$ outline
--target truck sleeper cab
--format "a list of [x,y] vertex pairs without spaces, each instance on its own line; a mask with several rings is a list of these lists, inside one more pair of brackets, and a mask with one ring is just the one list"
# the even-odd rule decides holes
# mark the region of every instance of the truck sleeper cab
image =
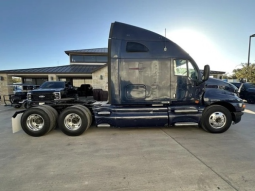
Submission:
[[[156,33],[137,27],[122,23],[116,22],[111,25],[108,44],[108,87],[109,95],[108,102],[104,102],[91,104],[84,103],[76,104],[54,104],[47,108],[40,106],[25,111],[21,118],[21,125],[24,131],[33,136],[41,136],[53,129],[56,121],[61,130],[67,135],[76,136],[81,134],[88,129],[94,118],[95,124],[99,127],[106,127],[110,126],[119,127],[146,127],[151,126],[158,127],[169,126],[200,125],[204,130],[214,133],[220,133],[224,132],[234,123],[240,122],[244,107],[243,101],[236,94],[223,89],[205,88],[205,82],[209,77],[209,66],[205,65],[203,77],[201,75],[198,67],[192,57],[176,44],[170,40]],[[50,120],[49,113],[55,113],[54,118]],[[36,111],[40,117],[35,116]],[[47,130],[46,125],[51,126]]]
[[[114,22],[111,27],[108,45],[109,51],[108,55],[109,63],[108,67],[109,77],[108,82],[110,95],[108,104],[104,106],[94,107],[93,110],[95,116],[95,120],[98,126],[110,126],[123,127],[148,126],[197,125],[199,124],[209,131],[214,133],[218,133],[226,131],[232,123],[232,121],[236,123],[240,121],[243,109],[243,101],[234,93],[219,89],[209,89],[205,91],[205,82],[208,78],[209,74],[208,66],[205,67],[203,80],[198,67],[194,60],[182,49],[178,45],[166,38],[150,31],[122,23]],[[205,119],[201,116],[206,116],[209,118]]]

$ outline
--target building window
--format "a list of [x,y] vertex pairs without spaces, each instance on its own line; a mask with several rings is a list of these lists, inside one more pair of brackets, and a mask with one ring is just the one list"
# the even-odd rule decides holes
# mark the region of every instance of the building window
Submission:
[[107,60],[107,56],[99,55],[71,55],[71,62],[74,63],[106,63],[108,59]]
[[126,49],[127,52],[148,52],[149,50],[146,46],[140,43],[134,42],[127,42]]
[[40,85],[46,81],[48,81],[48,79],[46,78],[28,78],[24,77],[23,80],[24,84],[35,85]]
[[83,62],[83,56],[79,55],[73,55],[71,60],[73,61],[71,62]]

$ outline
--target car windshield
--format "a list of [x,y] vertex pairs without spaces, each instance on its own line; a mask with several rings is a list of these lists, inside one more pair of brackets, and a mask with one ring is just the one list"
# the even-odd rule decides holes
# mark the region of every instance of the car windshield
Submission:
[[237,86],[236,86],[233,84],[229,83],[230,86],[233,87],[234,90],[238,90]]
[[64,88],[65,87],[65,83],[63,82],[44,82],[40,87],[40,89],[51,89],[60,88]]
[[245,88],[249,89],[250,88],[255,88],[255,84],[249,83],[245,83],[244,86],[245,84]]
[[241,83],[231,83],[238,88],[239,88]]

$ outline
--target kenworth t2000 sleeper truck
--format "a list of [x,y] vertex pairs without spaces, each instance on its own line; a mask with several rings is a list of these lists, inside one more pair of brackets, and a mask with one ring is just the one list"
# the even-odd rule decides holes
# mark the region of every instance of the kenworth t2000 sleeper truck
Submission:
[[[205,88],[205,81],[208,80],[210,69],[208,65],[205,66],[202,74],[192,57],[176,44],[163,36],[141,28],[118,22],[111,23],[108,45],[108,85],[109,97],[107,102],[83,102],[66,98],[61,99],[56,98],[51,104],[32,107],[24,111],[16,112],[13,116],[14,121],[13,125],[20,124],[23,130],[28,134],[32,136],[42,136],[57,126],[66,134],[72,136],[76,136],[80,135],[91,126],[93,121],[97,127],[149,127],[184,126],[198,125],[208,132],[215,133],[220,133],[224,132],[234,123],[239,123],[245,106],[242,100],[234,93],[222,89],[212,88]],[[57,91],[53,94],[57,97]]]

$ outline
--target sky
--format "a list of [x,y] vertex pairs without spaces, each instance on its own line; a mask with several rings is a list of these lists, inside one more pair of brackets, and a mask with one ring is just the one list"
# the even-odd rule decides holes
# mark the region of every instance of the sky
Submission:
[[[63,52],[67,50],[74,50],[107,47],[110,24],[116,21],[126,23],[132,25],[141,27],[165,36],[165,28],[166,30],[166,37],[179,45],[191,55],[201,69],[209,63],[211,70],[224,71],[230,73],[235,69],[239,67],[241,63],[247,63],[248,59],[248,53],[249,39],[250,35],[255,34],[255,0],[0,0],[0,70],[33,68],[69,65],[69,57]],[[255,64],[255,37],[251,39],[250,62]]]

